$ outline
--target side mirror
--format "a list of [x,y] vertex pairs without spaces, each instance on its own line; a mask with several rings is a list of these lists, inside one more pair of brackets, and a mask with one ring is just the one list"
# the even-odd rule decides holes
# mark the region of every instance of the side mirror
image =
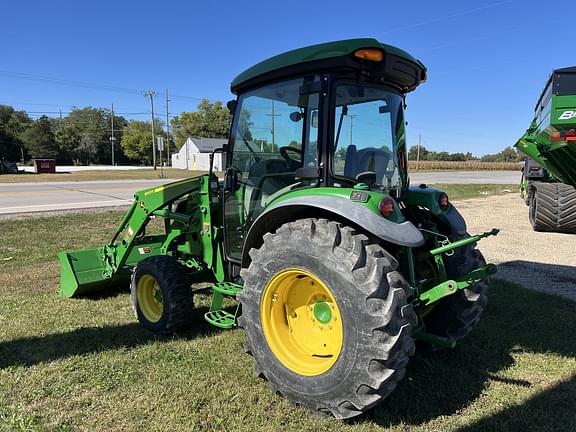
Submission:
[[226,105],[230,113],[230,114],[234,115],[234,113],[236,109],[237,104],[237,100],[229,100]]
[[226,170],[224,180],[224,190],[226,191],[235,192],[237,191],[239,187],[238,180],[238,171],[235,167],[231,167]]

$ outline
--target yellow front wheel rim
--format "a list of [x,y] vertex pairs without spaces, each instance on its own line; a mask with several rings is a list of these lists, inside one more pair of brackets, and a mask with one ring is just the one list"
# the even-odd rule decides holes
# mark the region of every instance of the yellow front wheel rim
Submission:
[[301,269],[291,268],[277,273],[269,282],[263,292],[260,311],[263,333],[270,348],[278,360],[291,371],[304,376],[315,376],[326,372],[335,364],[341,352],[343,339],[343,327],[339,308],[331,292],[321,279],[312,273]]
[[163,301],[162,292],[158,282],[152,275],[144,275],[139,278],[136,289],[137,299],[139,307],[146,320],[154,323],[160,321],[163,313]]

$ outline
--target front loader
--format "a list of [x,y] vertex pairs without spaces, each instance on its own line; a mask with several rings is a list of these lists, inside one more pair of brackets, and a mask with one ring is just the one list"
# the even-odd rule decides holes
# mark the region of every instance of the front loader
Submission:
[[[211,173],[139,192],[109,243],[97,249],[62,252],[60,295],[70,297],[116,287],[130,287],[135,314],[143,326],[158,334],[172,333],[192,323],[193,283],[212,282],[213,299],[205,320],[220,328],[243,327],[246,333],[246,348],[254,357],[258,374],[268,379],[273,389],[314,411],[349,419],[366,411],[391,393],[403,376],[416,341],[438,348],[452,347],[477,325],[487,301],[487,279],[496,266],[487,263],[475,246],[481,238],[496,234],[496,230],[470,237],[465,222],[445,193],[425,185],[409,186],[404,113],[406,95],[426,80],[426,67],[408,53],[372,39],[354,39],[307,47],[272,57],[241,73],[230,86],[237,99],[227,104],[234,115],[228,144],[224,146],[226,169],[222,182]],[[147,234],[146,227],[153,218],[164,220],[164,235]]]

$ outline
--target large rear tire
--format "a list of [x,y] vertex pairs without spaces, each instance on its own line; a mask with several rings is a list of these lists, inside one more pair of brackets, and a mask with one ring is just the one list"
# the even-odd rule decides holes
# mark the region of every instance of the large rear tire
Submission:
[[399,272],[397,261],[379,245],[370,242],[366,236],[338,223],[322,219],[304,219],[282,225],[274,234],[265,234],[261,248],[249,251],[253,262],[241,272],[244,281],[244,290],[238,297],[242,304],[243,315],[239,319],[240,325],[246,329],[246,349],[255,357],[257,373],[267,379],[274,390],[283,394],[289,399],[314,411],[331,414],[340,419],[354,417],[374,406],[391,393],[405,373],[407,363],[414,350],[412,326],[416,324],[416,315],[406,299],[410,289]]
[[534,185],[534,189],[531,194],[529,213],[530,223],[535,231],[567,233],[576,233],[576,188],[562,183],[545,183],[541,182]]
[[183,268],[174,257],[166,256],[153,256],[142,261],[135,267],[131,281],[131,298],[134,314],[143,327],[157,334],[169,335],[189,325],[193,308],[193,298],[190,284]]
[[[454,341],[460,340],[467,336],[477,325],[488,301],[488,282],[484,280],[439,301],[424,319],[427,331],[438,336]],[[472,244],[455,250],[453,255],[444,258],[447,276],[451,279],[457,279],[486,264],[484,257]]]

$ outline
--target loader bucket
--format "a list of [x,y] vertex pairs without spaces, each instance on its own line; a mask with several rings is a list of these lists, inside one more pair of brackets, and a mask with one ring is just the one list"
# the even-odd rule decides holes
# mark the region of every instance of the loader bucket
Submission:
[[63,297],[74,297],[109,289],[124,283],[129,284],[130,272],[120,272],[112,277],[107,279],[103,274],[105,268],[101,253],[99,248],[74,251],[59,252],[59,257],[61,266],[60,275],[60,283],[59,294]]

